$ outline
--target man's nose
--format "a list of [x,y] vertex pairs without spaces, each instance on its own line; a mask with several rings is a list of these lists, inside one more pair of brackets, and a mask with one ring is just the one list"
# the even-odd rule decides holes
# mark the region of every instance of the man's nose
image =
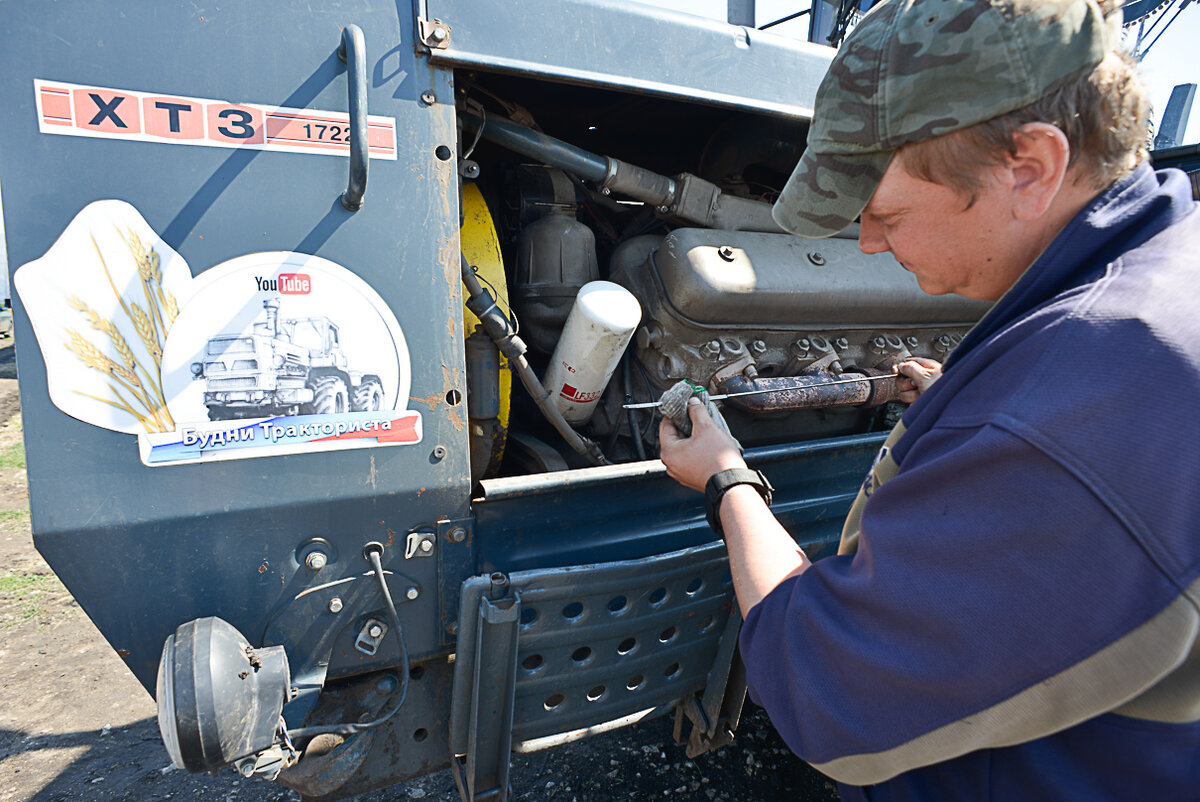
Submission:
[[861,251],[867,254],[881,253],[890,250],[881,225],[868,215],[863,215],[860,222],[860,229],[859,244]]

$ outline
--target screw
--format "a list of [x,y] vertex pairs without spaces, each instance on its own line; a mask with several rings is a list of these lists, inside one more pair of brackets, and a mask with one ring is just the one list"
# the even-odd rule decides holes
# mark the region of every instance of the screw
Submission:
[[430,539],[426,539],[419,542],[419,547],[420,551],[428,553],[433,550],[433,543]]
[[872,344],[877,348],[882,349],[886,347],[887,343],[884,337],[880,336],[876,336],[872,341]]
[[919,343],[918,338],[914,336],[910,336],[905,339],[906,344],[910,347],[916,347]]
[[665,214],[670,211],[670,207],[666,206],[667,205],[663,205],[656,208],[659,213]]
[[320,551],[314,551],[307,556],[305,563],[308,568],[314,571],[319,571],[327,565],[328,559],[326,554]]
[[461,543],[465,541],[466,537],[466,530],[460,526],[452,527],[447,534],[448,539],[453,543]]
[[603,195],[607,196],[611,194],[611,190],[607,187],[603,187],[601,190],[602,195]]
[[439,445],[433,449],[432,455],[435,459],[440,460],[446,456],[447,452],[446,447]]
[[418,598],[420,594],[419,589],[415,586],[409,586],[406,591],[406,598],[409,600],[414,600]]
[[343,603],[340,597],[333,597],[328,604],[328,608],[331,613],[338,614],[343,608]]
[[369,636],[373,638],[380,638],[383,633],[382,627],[377,624],[371,626],[368,631]]
[[430,38],[434,40],[435,42],[440,43],[444,42],[447,38],[447,32],[442,28],[435,28],[430,34]]
[[835,340],[835,347],[840,350],[845,350],[848,346],[848,341],[845,337],[840,337]]
[[426,91],[421,93],[420,100],[425,106],[432,106],[436,101],[436,95],[431,91]]
[[825,258],[820,252],[813,252],[806,255],[811,264],[818,266],[823,266],[827,263]]
[[459,624],[455,621],[451,621],[447,623],[445,628],[448,633],[452,635],[457,635],[459,630]]
[[706,357],[710,358],[714,358],[718,357],[721,351],[721,346],[719,340],[711,340],[703,346],[703,352]]
[[751,350],[757,355],[761,355],[767,351],[767,347],[764,341],[760,340],[754,340],[751,344]]
[[252,776],[254,772],[255,765],[252,760],[246,760],[239,765],[238,768],[239,773],[244,777],[248,778]]
[[732,262],[734,259],[734,251],[732,247],[728,246],[721,246],[718,250],[718,254],[720,258],[727,262]]

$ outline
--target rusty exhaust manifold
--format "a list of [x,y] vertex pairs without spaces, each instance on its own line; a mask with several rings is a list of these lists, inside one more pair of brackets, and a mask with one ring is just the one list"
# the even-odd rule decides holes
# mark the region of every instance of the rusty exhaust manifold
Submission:
[[[839,374],[825,372],[789,377],[758,378],[751,380],[740,374],[723,379],[718,384],[719,392],[737,396],[725,399],[723,403],[750,414],[755,414],[843,406],[877,407],[888,402],[899,400],[895,377],[867,380],[870,376],[884,376],[895,371],[891,369],[862,369]],[[831,386],[828,382],[843,382]],[[750,395],[736,395],[742,393],[755,393]]]

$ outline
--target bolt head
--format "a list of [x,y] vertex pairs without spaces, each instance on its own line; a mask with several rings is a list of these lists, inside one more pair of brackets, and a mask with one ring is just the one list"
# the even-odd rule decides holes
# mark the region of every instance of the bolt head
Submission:
[[447,32],[442,28],[435,28],[430,34],[431,38],[435,41],[440,43],[445,41],[447,37]]
[[461,543],[465,541],[466,537],[466,530],[460,526],[452,527],[447,534],[448,539],[453,543]]
[[326,554],[320,551],[314,551],[307,556],[305,561],[306,567],[314,571],[318,571],[324,568],[328,562],[328,558]]
[[418,547],[420,551],[428,553],[433,550],[433,544],[431,540],[426,539],[421,541]]
[[414,600],[418,598],[420,594],[420,592],[418,588],[414,586],[410,586],[406,591],[406,598],[409,600]]
[[721,246],[718,250],[718,254],[721,259],[728,262],[732,262],[736,256],[733,248],[729,246]]
[[333,597],[328,604],[328,609],[330,612],[335,614],[340,612],[343,608],[343,601],[338,597]]
[[420,100],[424,105],[429,106],[433,105],[436,101],[436,97],[433,92],[429,91],[421,92]]
[[447,453],[446,447],[439,445],[434,448],[432,454],[434,458],[439,460],[444,458]]
[[844,349],[848,347],[848,341],[845,337],[840,337],[836,339],[835,344],[838,349]]
[[380,638],[383,633],[382,628],[378,625],[374,625],[369,628],[368,633],[370,637],[375,638]]
[[255,765],[253,761],[248,760],[238,765],[238,771],[243,777],[250,778],[253,774]]
[[760,355],[764,353],[767,349],[765,342],[761,340],[756,340],[751,343],[751,350],[755,353]]
[[826,259],[820,252],[813,252],[806,255],[811,264],[818,266],[822,266],[826,264]]

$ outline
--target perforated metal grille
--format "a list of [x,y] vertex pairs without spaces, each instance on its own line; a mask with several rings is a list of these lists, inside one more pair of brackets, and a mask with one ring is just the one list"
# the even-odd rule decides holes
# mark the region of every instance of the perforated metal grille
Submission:
[[[732,606],[732,588],[724,546],[718,543],[643,560],[514,573],[509,578],[511,588],[521,599],[513,731],[514,740],[521,741],[584,728],[672,702],[703,688]],[[476,610],[484,585],[468,582],[463,592],[463,614]]]

